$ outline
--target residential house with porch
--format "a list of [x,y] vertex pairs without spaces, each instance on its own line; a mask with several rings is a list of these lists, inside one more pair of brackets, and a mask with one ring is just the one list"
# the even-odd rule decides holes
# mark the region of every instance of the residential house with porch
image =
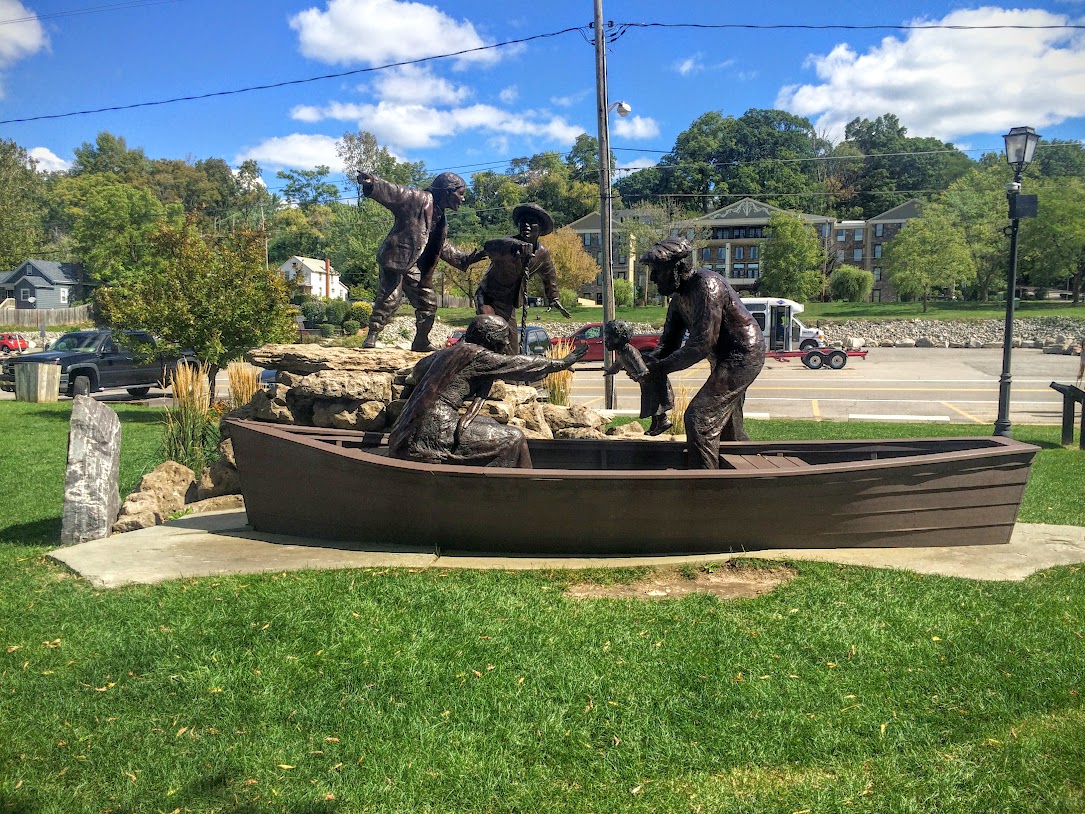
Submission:
[[92,285],[88,282],[83,264],[29,259],[10,272],[0,274],[0,304],[22,310],[63,309],[89,297]]
[[280,270],[286,280],[295,282],[299,292],[307,295],[344,300],[348,299],[348,288],[341,283],[339,275],[331,265],[329,259],[319,259],[297,256],[293,256],[280,266]]

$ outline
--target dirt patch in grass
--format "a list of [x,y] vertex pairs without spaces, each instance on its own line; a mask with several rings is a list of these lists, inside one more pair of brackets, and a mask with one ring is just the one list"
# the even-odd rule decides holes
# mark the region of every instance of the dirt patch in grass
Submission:
[[755,566],[729,561],[718,564],[661,569],[638,581],[624,584],[603,584],[584,582],[571,585],[565,592],[566,596],[576,599],[627,598],[651,600],[682,597],[695,592],[712,594],[722,599],[753,598],[770,592],[791,580],[796,574],[795,570],[786,566]]

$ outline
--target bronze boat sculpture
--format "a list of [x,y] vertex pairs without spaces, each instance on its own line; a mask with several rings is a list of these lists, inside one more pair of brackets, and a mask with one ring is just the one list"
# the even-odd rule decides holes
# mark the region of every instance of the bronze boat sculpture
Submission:
[[387,457],[387,435],[233,420],[229,426],[250,524],[256,530],[370,546],[405,545],[439,550],[518,555],[640,556],[709,553],[756,549],[1001,544],[1009,541],[1036,447],[999,436],[845,441],[721,442],[719,470],[690,470],[684,441],[621,440],[530,440],[532,469],[421,464]]

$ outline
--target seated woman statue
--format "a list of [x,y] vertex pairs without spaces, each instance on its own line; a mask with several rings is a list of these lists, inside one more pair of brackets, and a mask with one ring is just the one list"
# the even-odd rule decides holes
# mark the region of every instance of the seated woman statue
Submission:
[[[474,319],[460,342],[421,360],[414,370],[419,381],[389,436],[390,456],[425,463],[531,468],[531,458],[523,431],[478,414],[495,380],[526,382],[538,380],[551,373],[569,369],[588,349],[583,345],[558,361],[533,355],[508,355],[509,331],[505,320],[495,315],[481,315]],[[475,401],[461,414],[460,410],[470,399]]]

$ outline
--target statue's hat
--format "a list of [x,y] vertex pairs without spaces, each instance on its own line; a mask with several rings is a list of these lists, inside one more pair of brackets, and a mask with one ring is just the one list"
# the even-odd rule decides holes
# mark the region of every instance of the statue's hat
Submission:
[[540,235],[546,235],[550,234],[555,230],[555,224],[553,218],[547,211],[537,204],[533,203],[526,203],[516,206],[513,210],[512,219],[515,224],[519,225],[522,219],[530,218],[539,222],[541,228]]

